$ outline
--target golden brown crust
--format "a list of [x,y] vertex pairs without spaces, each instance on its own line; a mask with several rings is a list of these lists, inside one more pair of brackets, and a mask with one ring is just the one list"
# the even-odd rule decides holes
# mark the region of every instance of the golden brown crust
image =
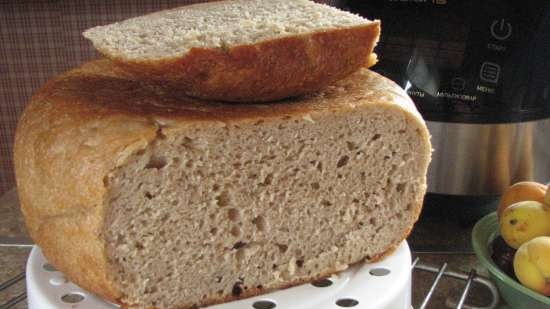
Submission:
[[237,102],[253,102],[270,101],[293,97],[316,91],[351,74],[359,69],[373,64],[371,54],[380,34],[380,21],[376,21],[351,28],[318,32],[297,36],[291,36],[261,42],[256,44],[237,46],[226,49],[214,49],[194,48],[181,57],[172,59],[150,60],[137,61],[123,58],[119,55],[114,55],[105,50],[101,51],[130,74],[145,80],[154,80],[161,83],[170,82],[173,86],[183,89],[187,95],[199,98]]
[[[160,124],[166,122],[167,126],[184,123],[211,122],[215,120],[222,122],[241,122],[253,121],[259,118],[276,119],[287,116],[300,116],[325,110],[344,111],[365,105],[379,104],[389,108],[406,109],[418,121],[423,122],[413,103],[401,88],[391,81],[369,70],[363,69],[352,76],[326,88],[322,91],[301,97],[265,104],[253,104],[225,103],[213,101],[203,101],[185,96],[184,90],[163,86],[137,82],[128,78],[106,58],[90,62],[55,79],[42,88],[34,98],[32,102],[45,101],[55,102],[56,107],[51,110],[59,114],[77,113],[79,118],[94,118],[95,120],[111,124],[112,120],[123,121],[130,119],[141,124]],[[348,104],[341,104],[344,100]]]
[[48,83],[35,95],[19,122],[16,134],[14,156],[17,185],[20,202],[29,233],[35,242],[40,246],[50,262],[74,282],[110,300],[114,300],[120,296],[118,289],[108,276],[108,266],[105,257],[102,235],[105,187],[103,183],[104,176],[115,167],[117,160],[124,160],[125,150],[129,156],[132,147],[155,136],[155,127],[149,123],[121,115],[102,113],[92,106],[80,105],[77,98],[58,96],[60,83],[60,79]]
[[[416,122],[422,136],[428,141],[428,133],[412,102],[398,86],[377,74],[364,69],[319,93],[271,104],[231,104],[215,102],[203,102],[184,96],[183,91],[166,87],[141,83],[127,79],[109,60],[104,59],[88,63],[49,82],[34,96],[19,122],[16,134],[14,159],[18,191],[27,226],[31,236],[42,249],[47,258],[72,281],[112,302],[118,302],[122,296],[120,288],[109,275],[111,270],[106,255],[102,232],[108,197],[105,181],[110,172],[122,165],[129,156],[146,147],[155,137],[162,126],[164,132],[184,126],[208,126],[218,124],[256,122],[257,120],[274,121],[288,117],[304,117],[310,114],[347,112],[362,106],[375,104],[380,108],[394,109],[407,116],[408,121]],[[248,297],[264,291],[250,290]],[[230,299],[212,299],[212,304]],[[288,282],[289,287],[303,282]],[[331,269],[325,275],[337,272]],[[372,259],[382,258],[383,254]]]

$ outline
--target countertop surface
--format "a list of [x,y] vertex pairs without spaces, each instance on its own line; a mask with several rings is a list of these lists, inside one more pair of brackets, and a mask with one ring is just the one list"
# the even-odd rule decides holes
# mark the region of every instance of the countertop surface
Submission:
[[[448,270],[468,272],[473,268],[480,274],[486,276],[486,271],[481,268],[470,248],[470,237],[471,227],[465,227],[453,222],[451,218],[434,218],[423,215],[408,240],[413,250],[413,257],[419,257],[421,263],[438,267],[447,262]],[[24,271],[27,257],[31,248],[27,246],[18,246],[18,244],[28,244],[28,242],[15,191],[12,190],[0,198],[0,283],[5,281]],[[448,308],[446,303],[457,301],[466,282],[444,276],[426,309],[441,309]],[[416,270],[413,274],[413,307],[418,308],[436,276],[433,274]],[[480,285],[474,283],[466,302],[473,305],[482,306],[488,304],[490,295],[488,290]],[[4,291],[0,292],[0,304],[25,291],[25,283],[22,281]],[[26,301],[23,301],[12,308],[21,309],[27,308]],[[500,305],[499,309],[510,309],[504,305]]]

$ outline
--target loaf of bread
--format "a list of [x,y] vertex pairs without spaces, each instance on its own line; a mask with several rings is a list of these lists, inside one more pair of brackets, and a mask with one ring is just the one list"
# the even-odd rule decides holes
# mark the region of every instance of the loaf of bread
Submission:
[[169,82],[185,91],[187,95],[207,99],[249,102],[276,100],[301,95],[320,89],[356,71],[361,67],[373,65],[375,57],[370,56],[379,36],[380,28],[379,21],[370,21],[359,16],[325,5],[305,0],[233,0],[191,5],[126,20],[121,22],[89,29],[83,33],[101,53],[110,58],[132,75],[143,79],[156,80],[164,84]]
[[347,265],[365,260],[374,261],[391,252],[408,234],[418,216],[426,187],[426,172],[432,149],[425,123],[404,91],[387,79],[366,69],[362,69],[320,92],[271,104],[234,104],[198,101],[184,96],[182,90],[130,80],[106,59],[88,63],[49,82],[36,94],[22,116],[17,129],[14,155],[18,192],[29,233],[51,263],[78,285],[126,308],[188,308],[218,303],[311,281],[345,269]]

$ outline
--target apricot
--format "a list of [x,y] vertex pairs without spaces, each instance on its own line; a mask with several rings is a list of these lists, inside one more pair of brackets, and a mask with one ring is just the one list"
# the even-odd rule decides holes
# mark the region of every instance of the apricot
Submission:
[[529,200],[544,203],[545,195],[546,190],[547,192],[547,186],[540,183],[529,181],[525,181],[516,183],[505,190],[502,195],[497,209],[497,214],[499,219],[504,209],[515,203]]
[[501,235],[508,245],[516,249],[520,247],[524,243],[538,236],[550,236],[550,207],[537,201],[522,201],[514,204],[506,208],[503,212],[499,222]]
[[550,186],[547,186],[546,195],[545,193],[544,203],[549,206],[550,206]]
[[513,264],[516,276],[522,285],[546,296],[550,296],[550,237],[543,236],[537,237],[521,245],[515,255]]

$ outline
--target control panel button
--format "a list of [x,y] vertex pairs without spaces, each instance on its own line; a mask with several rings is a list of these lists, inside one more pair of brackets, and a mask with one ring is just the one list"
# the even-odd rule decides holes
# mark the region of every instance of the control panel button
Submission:
[[507,40],[512,34],[512,24],[504,19],[498,19],[493,21],[490,27],[491,34],[495,39],[503,41],[503,40]]
[[457,77],[456,77],[451,80],[451,89],[455,91],[460,91],[464,90],[466,82],[463,78]]
[[483,81],[493,83],[498,83],[501,68],[500,65],[492,62],[484,62],[481,67],[480,72],[480,79]]

